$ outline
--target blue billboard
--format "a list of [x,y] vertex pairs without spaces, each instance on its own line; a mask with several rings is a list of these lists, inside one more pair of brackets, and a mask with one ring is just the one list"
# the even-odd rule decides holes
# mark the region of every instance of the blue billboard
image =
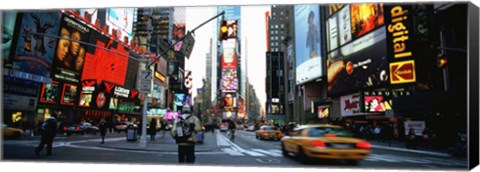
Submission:
[[296,60],[296,85],[301,84],[313,80],[322,76],[323,74],[322,61],[321,38],[320,27],[321,29],[320,16],[320,10],[319,5],[295,5],[294,9],[295,17],[294,19],[295,23],[295,44],[296,54],[295,52]]
[[[218,13],[221,13],[222,11],[226,11],[225,12],[223,19],[224,20],[236,20],[238,29],[237,32],[237,38],[241,38],[241,7],[239,6],[222,6],[218,7]],[[219,18],[218,27],[217,27],[218,29],[221,23],[220,20],[222,20],[222,17]]]

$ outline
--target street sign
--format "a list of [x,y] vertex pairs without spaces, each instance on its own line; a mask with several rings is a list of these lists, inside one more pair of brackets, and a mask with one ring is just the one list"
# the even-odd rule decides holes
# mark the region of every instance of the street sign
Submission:
[[188,60],[190,56],[193,49],[194,43],[195,43],[195,39],[193,37],[191,32],[188,32],[183,41],[182,46],[180,51],[187,57]]
[[140,82],[140,87],[139,89],[140,93],[145,94],[146,94],[150,93],[151,89],[152,73],[152,71],[150,70],[142,70],[141,73],[139,80]]

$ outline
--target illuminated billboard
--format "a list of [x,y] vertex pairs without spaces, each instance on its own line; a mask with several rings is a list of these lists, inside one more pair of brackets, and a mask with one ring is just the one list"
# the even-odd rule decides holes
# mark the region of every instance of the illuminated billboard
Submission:
[[295,5],[295,38],[296,72],[296,85],[301,84],[306,82],[311,81],[323,75],[322,59],[321,38],[320,27],[321,29],[320,18],[319,5]]
[[50,71],[55,52],[55,46],[57,45],[58,39],[41,35],[35,35],[31,33],[51,35],[58,35],[60,26],[61,13],[52,11],[50,12],[43,12],[23,13],[23,17],[20,17],[22,21],[18,30],[17,44],[15,51],[13,64],[15,68],[17,67],[23,71],[30,73],[48,77],[50,76]]
[[59,86],[58,82],[54,81],[50,84],[48,84],[44,83],[42,87],[40,98],[40,102],[45,103],[49,103],[54,104],[57,102],[58,98]]
[[345,96],[341,96],[340,99],[341,117],[346,116],[359,115],[357,114],[361,113],[361,98],[360,94],[356,93],[357,94],[353,94]]
[[96,40],[95,45],[101,47],[106,47],[107,50],[100,48],[89,46],[87,52],[83,69],[83,72],[81,76],[82,80],[92,79],[96,79],[98,83],[105,81],[111,82],[124,87],[128,63],[128,58],[129,52],[124,46],[117,42],[112,40],[106,36],[101,34],[97,31],[91,30],[91,38]]
[[383,4],[351,4],[343,6],[332,14],[326,21],[327,43],[327,69],[328,91],[328,95],[335,95],[352,92],[359,89],[375,86],[387,85],[389,80],[389,66],[387,54],[386,28],[384,24],[383,8]]
[[133,21],[134,12],[134,8],[108,8],[107,11],[107,19],[106,24],[110,27],[108,32],[112,35],[117,35],[117,36],[121,41],[126,36],[130,40],[132,39]]
[[80,100],[78,105],[84,107],[90,107],[91,105],[92,100],[94,91],[96,90],[96,80],[85,80],[81,82],[82,84],[81,90],[80,93]]
[[15,27],[17,16],[17,12],[11,11],[12,12],[4,11],[2,13],[2,26],[1,24],[2,29],[1,38],[2,36],[2,41],[0,45],[2,53],[2,55],[3,65],[7,64],[11,64],[10,57],[10,52],[12,47],[14,31],[15,31]]
[[329,112],[330,114],[330,109],[329,111],[330,107],[327,105],[323,105],[325,106],[318,106],[317,109],[317,114],[319,119],[324,119],[329,117],[330,116]]
[[74,105],[75,99],[77,95],[77,87],[76,85],[68,84],[65,83],[63,87],[63,89],[60,104],[67,105]]
[[87,45],[79,42],[89,42],[89,38],[90,28],[87,26],[82,24],[75,19],[64,15],[61,21],[60,35],[61,39],[59,39],[56,49],[55,54],[53,61],[52,71],[51,78],[64,81],[78,83],[80,78],[84,63],[87,49]]
[[226,48],[228,49],[223,49],[222,62],[222,68],[232,68],[236,69],[237,67],[237,61],[238,57],[235,51],[235,48]]
[[179,41],[185,36],[186,32],[186,27],[185,23],[176,23],[174,24],[173,25],[173,35],[174,51],[180,51],[181,47],[182,47],[183,41]]
[[235,92],[238,88],[237,70],[235,69],[222,69],[222,76],[221,83],[222,91],[225,92]]
[[391,110],[392,100],[385,99],[384,96],[364,96],[364,97],[365,112],[384,112],[387,110]]

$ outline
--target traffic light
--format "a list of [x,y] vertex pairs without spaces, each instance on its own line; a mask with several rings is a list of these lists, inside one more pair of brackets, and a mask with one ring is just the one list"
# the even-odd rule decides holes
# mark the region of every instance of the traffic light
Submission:
[[438,54],[437,57],[437,67],[440,68],[444,67],[446,66],[448,62],[445,54]]
[[226,20],[222,20],[220,28],[219,39],[220,40],[227,40],[228,38],[228,29],[227,22]]

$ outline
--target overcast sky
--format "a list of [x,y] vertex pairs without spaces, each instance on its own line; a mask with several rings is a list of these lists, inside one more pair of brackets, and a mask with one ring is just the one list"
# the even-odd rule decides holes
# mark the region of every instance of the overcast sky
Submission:
[[[249,69],[247,75],[256,92],[263,108],[266,97],[265,88],[265,72],[266,64],[265,55],[266,49],[265,12],[270,11],[270,6],[241,6],[241,21],[242,51],[241,49],[242,58],[248,58],[247,68]],[[191,70],[193,75],[193,97],[197,96],[196,89],[202,87],[202,79],[206,77],[206,55],[209,51],[210,45],[210,40],[215,33],[216,22],[212,21],[195,31],[195,44],[190,59],[186,61],[186,70]],[[187,30],[191,30],[203,22],[216,15],[216,7],[188,7],[186,10],[186,16]],[[216,45],[215,39],[213,44]],[[248,52],[245,51],[246,48]]]

